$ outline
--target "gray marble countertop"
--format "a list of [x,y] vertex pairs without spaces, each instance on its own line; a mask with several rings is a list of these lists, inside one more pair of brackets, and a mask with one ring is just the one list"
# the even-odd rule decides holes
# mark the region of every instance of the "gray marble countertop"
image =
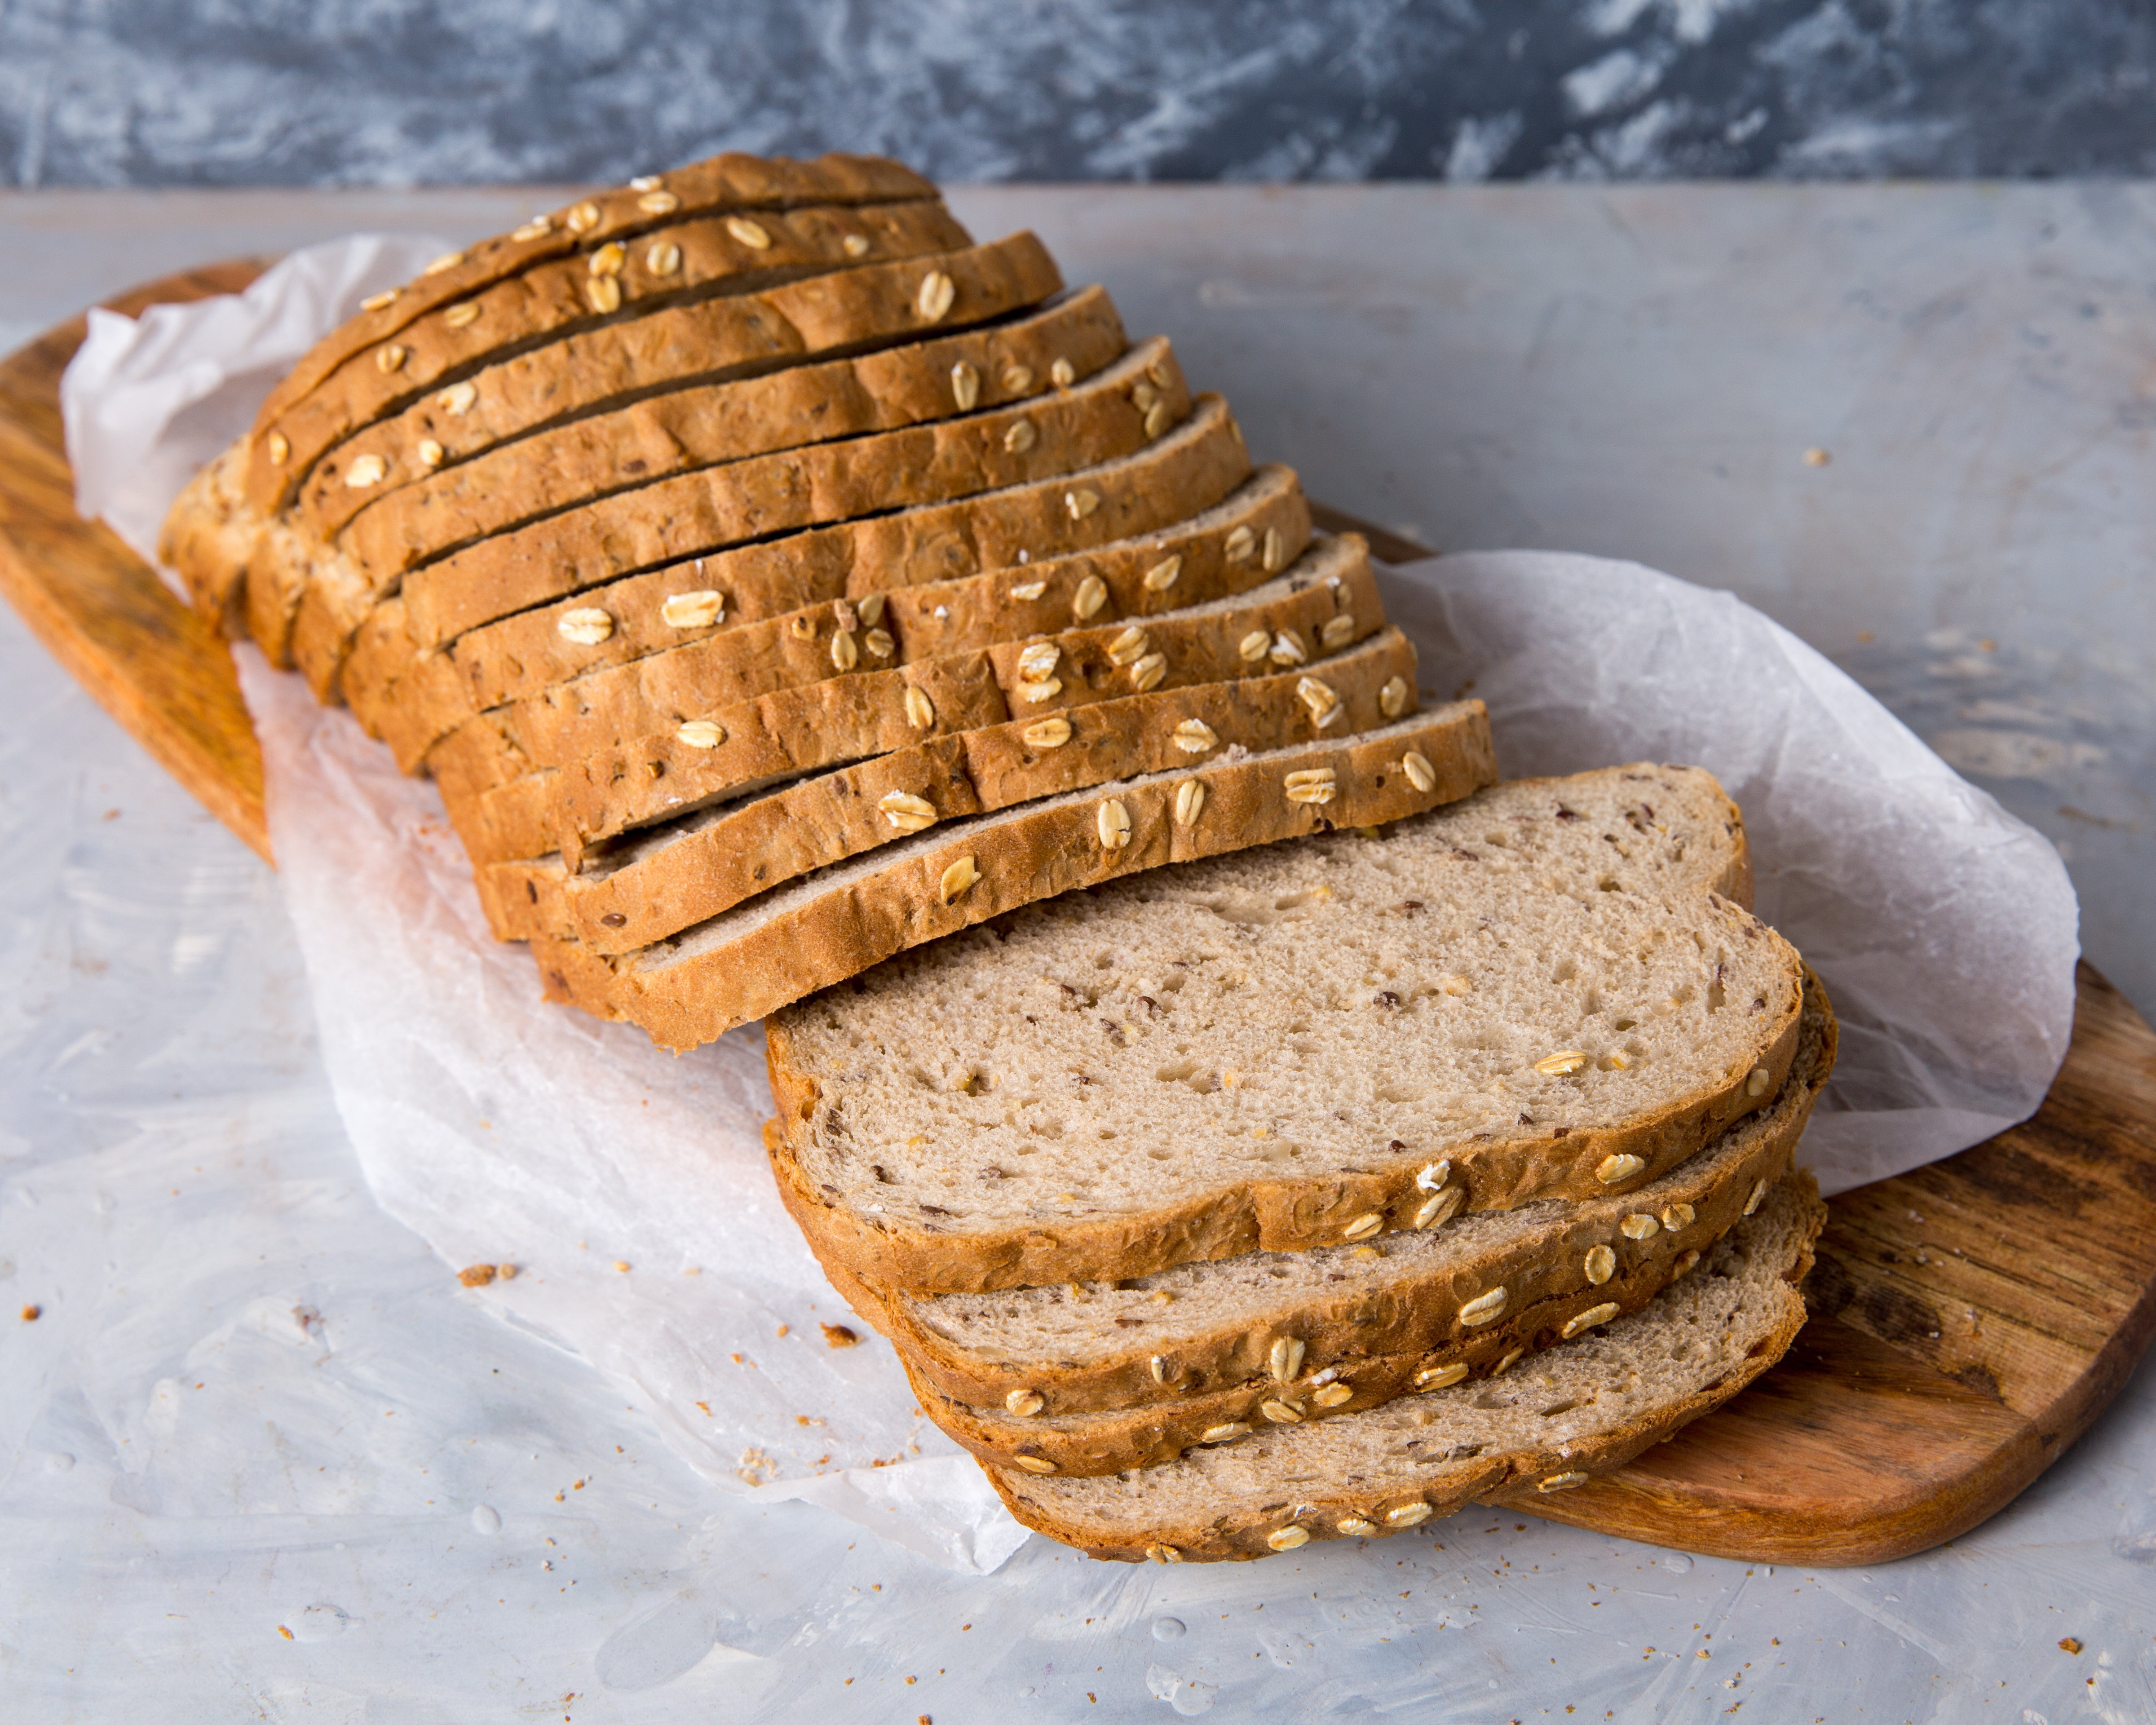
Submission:
[[[310,1720],[1144,1717],[1202,1708],[1267,1718],[1401,1710],[1423,1719],[1707,1719],[1745,1700],[1768,1719],[2156,1717],[2156,1381],[2145,1369],[2087,1439],[2006,1514],[1946,1549],[1881,1569],[1773,1572],[1487,1516],[1456,1517],[1430,1537],[1226,1570],[1126,1571],[1033,1542],[994,1577],[956,1577],[803,1507],[747,1508],[701,1486],[580,1360],[487,1318],[367,1195],[330,1102],[274,877],[197,809],[1,614],[0,845],[12,890],[0,906],[0,1671],[10,1719]],[[1194,381],[1234,400],[1255,452],[1297,464],[1312,493],[1437,547],[1537,546],[1630,557],[1744,597],[1843,663],[1960,769],[2060,843],[2082,896],[2084,950],[2148,1014],[2156,1009],[2156,187],[969,188],[952,198],[977,233],[1034,225],[1075,279],[1107,281],[1134,331],[1169,332]],[[0,193],[0,348],[127,285],[193,263],[384,225],[462,237],[503,227],[557,193]],[[469,1383],[414,1371],[416,1337],[473,1362]]]

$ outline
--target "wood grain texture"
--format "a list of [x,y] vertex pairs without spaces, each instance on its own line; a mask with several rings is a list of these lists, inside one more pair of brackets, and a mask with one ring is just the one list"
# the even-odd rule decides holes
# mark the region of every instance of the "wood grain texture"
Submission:
[[[157,760],[266,861],[270,855],[264,807],[262,762],[225,643],[101,522],[85,522],[75,513],[72,475],[64,452],[59,398],[59,377],[85,336],[85,319],[75,317],[0,362],[0,590],[63,666]],[[111,309],[132,315],[151,303],[190,300],[238,290],[259,274],[261,264],[236,260],[150,284],[110,302]]]
[[[1729,1404],[1614,1474],[1569,1493],[1514,1501],[1516,1509],[1652,1543],[1749,1560],[1839,1566],[1883,1561],[1938,1545],[1995,1513],[2058,1458],[2108,1404],[2156,1337],[2156,1033],[2092,968],[2082,965],[2071,1051],[2041,1112],[2025,1124],[1938,1163],[1836,1197],[1808,1291],[1814,1315],[1788,1358]],[[56,656],[188,789],[266,859],[261,763],[225,645],[107,530],[77,518],[61,434],[57,381],[84,334],[78,318],[0,362],[0,588]],[[227,263],[149,285],[111,303],[116,311],[237,290],[260,267]],[[1366,531],[1379,557],[1403,562],[1427,552],[1342,513],[1313,506],[1323,526]]]
[[2002,1508],[2067,1449],[2112,1399],[2156,1337],[2156,1033],[2092,968],[2082,964],[2071,1051],[2043,1106],[2031,1121],[1951,1158],[1834,1198],[1807,1293],[1813,1317],[1785,1362],[1730,1404],[1611,1476],[1560,1497],[1515,1502],[1512,1507],[1652,1543],[1745,1559],[1837,1565],[1884,1561],[1928,1548],[1966,1531]]

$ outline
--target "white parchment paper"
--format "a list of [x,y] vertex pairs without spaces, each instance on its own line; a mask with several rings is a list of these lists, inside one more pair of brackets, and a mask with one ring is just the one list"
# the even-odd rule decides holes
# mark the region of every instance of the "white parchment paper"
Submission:
[[[452,1265],[513,1263],[520,1274],[475,1293],[510,1320],[555,1337],[622,1384],[691,1466],[729,1489],[809,1500],[946,1563],[991,1570],[1024,1540],[974,1466],[924,1421],[884,1344],[829,1347],[822,1326],[852,1321],[781,1210],[762,1160],[761,1038],[752,1029],[677,1060],[634,1031],[542,1004],[528,953],[493,942],[432,786],[403,778],[344,711],[318,709],[297,678],[273,673],[250,648],[238,655],[264,753],[272,842],[308,967],[323,1058],[370,1187]],[[1828,660],[1738,600],[1635,566],[1573,556],[1508,552],[1446,557],[1394,572],[1387,603],[1422,651],[1424,685],[1440,698],[1466,690],[1489,701],[1506,773],[1557,773],[1644,757],[1695,762],[1715,770],[1745,809],[1759,875],[1759,907],[1820,971],[1845,1019],[1840,1068],[1804,1147],[1830,1192],[1948,1154],[2032,1113],[2064,1054],[2071,1029],[2077,911],[2063,867],[2047,842],[1958,776]],[[80,504],[150,557],[165,507],[190,473],[245,425],[261,397],[307,343],[443,248],[438,241],[362,237],[295,254],[239,297],[156,310],[138,322],[99,312],[62,388]]]

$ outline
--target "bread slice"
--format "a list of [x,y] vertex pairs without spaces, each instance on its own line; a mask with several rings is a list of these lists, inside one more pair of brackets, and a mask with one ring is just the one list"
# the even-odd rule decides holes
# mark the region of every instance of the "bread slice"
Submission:
[[1342,1417],[1270,1426],[1166,1464],[1104,1477],[1065,1477],[990,1466],[988,1475],[1013,1513],[1027,1526],[1097,1558],[1173,1562],[1246,1558],[1297,1548],[1314,1540],[1386,1535],[1480,1501],[1527,1500],[1574,1487],[1614,1469],[1734,1395],[1783,1357],[1806,1317],[1801,1284],[1825,1214],[1809,1174],[1797,1173],[1768,1189],[1758,1209],[1704,1253],[1692,1271],[1640,1310],[1537,1355],[1496,1382],[1481,1378]]
[[[1189,399],[1165,339],[1154,337],[1086,382],[1054,395],[957,419],[733,462],[625,491],[485,540],[403,575],[406,629],[418,647],[439,647],[475,626],[653,565],[783,532],[1056,480],[1139,451],[1187,415]],[[1069,513],[1087,514],[1098,506],[1098,493],[1066,486],[1059,499]],[[1141,393],[1171,405],[1167,423],[1136,401]]]
[[[860,386],[907,415],[890,424],[953,413],[952,367],[973,365],[980,401],[993,405],[1050,388],[1050,368],[1059,357],[1088,374],[1127,346],[1106,290],[1095,287],[1060,299],[1042,316],[1018,316],[1055,297],[1063,285],[1053,259],[1034,234],[1022,233],[986,244],[923,259],[829,272],[754,292],[675,305],[526,351],[471,374],[472,390],[446,404],[436,393],[352,435],[317,465],[300,493],[298,512],[311,531],[329,537],[363,511],[378,512],[402,486],[425,484],[439,495],[460,467],[525,439],[644,398],[760,377],[841,351],[869,361],[891,343],[906,343],[927,365],[870,365]],[[926,341],[916,297],[923,270],[939,270],[953,283],[952,305]],[[369,486],[345,483],[355,462],[372,455],[382,476]],[[561,487],[562,475],[520,472],[510,476],[512,493],[538,481]],[[601,480],[653,451],[627,449]],[[1033,373],[1018,388],[1004,382],[1014,367]],[[810,422],[812,437],[842,434]]]
[[572,942],[534,943],[550,996],[641,1025],[664,1047],[694,1047],[814,991],[848,979],[886,957],[1036,901],[1174,862],[1329,829],[1397,820],[1463,796],[1496,777],[1485,709],[1469,701],[1338,742],[1313,742],[1101,787],[937,828],[773,891],[638,953],[608,959]]
[[[1264,667],[1309,666],[1312,709],[1332,714],[1323,672],[1331,657],[1381,628],[1382,611],[1362,540],[1324,541],[1284,576],[1246,593],[1163,617],[880,669],[864,655],[848,675],[829,675],[831,634],[803,633],[805,666],[775,649],[736,682],[699,675],[694,665],[663,680],[627,676],[661,661],[626,667],[472,721],[431,753],[429,762],[475,860],[501,860],[558,850],[575,871],[588,845],[813,772],[888,753],[941,736],[1055,715],[1124,696],[1237,680]],[[762,694],[727,699],[782,680],[791,669],[801,680]],[[525,847],[504,854],[494,848],[514,839]],[[1410,691],[1394,691],[1397,717]]]
[[429,392],[453,388],[487,362],[611,317],[632,318],[652,304],[757,290],[783,280],[878,259],[911,259],[966,249],[972,239],[937,198],[863,205],[823,205],[681,220],[579,254],[536,262],[407,324],[391,339],[353,354],[275,417],[276,446],[258,435],[262,462],[250,462],[249,495],[265,514],[289,506],[317,462],[350,434]]
[[1124,696],[1043,717],[1019,716],[983,729],[945,735],[637,833],[569,871],[561,857],[484,865],[475,872],[497,938],[572,937],[601,953],[622,954],[670,936],[782,884],[946,821],[1011,807],[1039,798],[1215,757],[1231,748],[1262,751],[1317,735],[1349,735],[1402,716],[1413,702],[1414,649],[1398,630],[1389,629],[1309,672],[1298,670]]
[[484,239],[434,263],[413,282],[372,298],[361,311],[314,345],[273,389],[259,411],[246,455],[262,466],[243,474],[242,489],[264,515],[280,506],[290,482],[289,450],[280,461],[269,444],[283,414],[347,361],[397,335],[431,313],[537,263],[637,236],[685,214],[783,208],[798,203],[855,205],[937,198],[937,187],[912,170],[886,158],[831,154],[806,162],[729,152],[595,195],[531,220],[509,234]]
[[1448,1166],[1470,1211],[1631,1191],[1681,1163],[1781,1089],[1795,1049],[1802,999],[1800,961],[1785,941],[1713,888],[1749,880],[1735,809],[1707,773],[1642,766],[1503,786],[1385,834],[1344,834],[1065,897],[884,968],[843,993],[778,1015],[767,1028],[769,1068],[788,1148],[779,1161],[819,1255],[883,1286],[964,1291],[1144,1275],[1183,1262],[1374,1239],[1430,1214],[1432,1169]]
[[[1230,494],[1251,473],[1249,458],[1234,420],[1217,398],[1207,398],[1183,424],[1137,454],[1081,472],[945,503],[875,515],[726,553],[729,566],[790,562],[859,597],[982,569],[1024,565],[1035,554],[1060,557],[1125,541],[1185,520]],[[346,692],[357,714],[395,748],[408,772],[443,733],[436,723],[455,700],[441,685],[454,669],[438,649],[419,649],[402,600],[391,600],[362,632]],[[1291,536],[1241,533],[1229,526],[1222,536],[1222,554],[1233,562],[1258,557],[1268,574],[1286,562]],[[591,606],[581,597],[555,611],[556,625],[582,634],[569,614]]]
[[897,1345],[924,1407],[944,1430],[984,1461],[1067,1475],[1102,1475],[1173,1460],[1188,1450],[1269,1425],[1345,1415],[1416,1390],[1507,1372],[1521,1358],[1641,1307],[1694,1264],[1784,1173],[1832,1065],[1834,1026],[1822,993],[1810,999],[1792,1076],[1773,1106],[1742,1122],[1676,1170],[1624,1199],[1544,1202],[1508,1213],[1485,1213],[1377,1246],[1337,1246],[1188,1266],[1132,1282],[973,1295],[875,1295],[839,1274],[833,1280]]

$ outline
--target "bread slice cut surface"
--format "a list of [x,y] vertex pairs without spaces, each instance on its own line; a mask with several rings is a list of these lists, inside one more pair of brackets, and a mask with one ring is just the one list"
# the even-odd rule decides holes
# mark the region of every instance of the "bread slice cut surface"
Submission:
[[1794,1051],[1802,999],[1800,960],[1784,940],[1714,888],[1746,878],[1734,808],[1703,773],[1643,767],[1500,787],[1379,837],[1344,834],[1060,899],[904,959],[773,1021],[768,1059],[797,1186],[820,1252],[888,1286],[952,1291],[1142,1275],[1183,1261],[1362,1240],[1414,1225],[1432,1168],[1448,1163],[1471,1210],[1630,1190],[1678,1163],[1779,1091]]

